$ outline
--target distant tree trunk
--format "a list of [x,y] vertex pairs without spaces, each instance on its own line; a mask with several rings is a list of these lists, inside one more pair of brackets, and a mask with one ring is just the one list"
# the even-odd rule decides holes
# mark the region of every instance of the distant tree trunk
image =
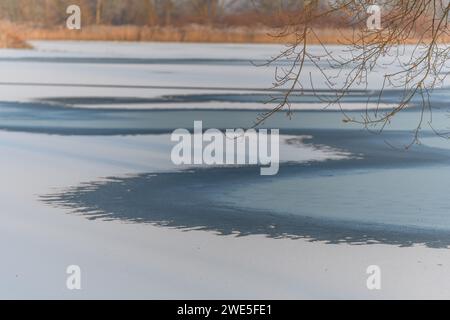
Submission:
[[45,4],[44,7],[45,13],[44,11],[44,15],[45,21],[43,22],[47,25],[49,25],[50,17],[50,9],[51,5],[49,0],[46,0],[44,4]]
[[103,0],[97,0],[96,7],[96,24],[99,25],[102,23],[102,18],[103,4]]
[[172,19],[173,5],[172,0],[165,0],[164,3],[164,7],[165,25],[168,26],[172,24]]
[[146,1],[147,19],[147,25],[152,26],[154,26],[158,24],[158,17],[156,9],[155,1],[153,0],[148,0]]
[[207,15],[208,15],[207,19],[207,23],[210,25],[214,24],[215,21],[217,17],[218,4],[218,0],[209,0],[208,3]]

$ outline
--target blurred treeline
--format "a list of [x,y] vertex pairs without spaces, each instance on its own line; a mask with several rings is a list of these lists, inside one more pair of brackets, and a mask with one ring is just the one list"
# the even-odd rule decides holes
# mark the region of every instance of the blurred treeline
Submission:
[[82,10],[83,25],[125,25],[148,26],[181,26],[191,24],[205,24],[217,26],[255,26],[260,24],[272,27],[283,24],[287,16],[301,14],[305,0],[0,0],[0,19],[22,24],[28,24],[49,27],[63,24],[66,18],[66,8],[70,5],[75,4],[80,6]]

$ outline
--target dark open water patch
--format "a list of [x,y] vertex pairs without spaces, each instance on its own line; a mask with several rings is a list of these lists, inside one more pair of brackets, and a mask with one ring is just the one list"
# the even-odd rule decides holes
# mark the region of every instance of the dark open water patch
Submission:
[[94,182],[79,186],[59,194],[43,196],[41,200],[56,207],[68,209],[72,212],[93,220],[118,221],[149,224],[161,227],[167,227],[187,231],[197,230],[210,231],[222,236],[235,235],[240,237],[254,235],[263,235],[270,238],[306,239],[312,242],[324,242],[330,244],[340,244],[363,245],[380,243],[405,247],[421,244],[433,248],[446,248],[450,246],[450,232],[428,229],[339,220],[314,218],[235,206],[213,200],[208,197],[212,192],[220,192],[220,184],[237,183],[242,176],[242,171],[229,171],[224,182],[224,172],[196,172],[166,173],[156,175],[148,174],[125,178],[111,178],[105,182]]
[[[387,151],[387,147],[372,136],[368,135],[337,131],[330,135],[329,131],[321,132],[316,130],[314,141],[354,152],[362,153],[365,157],[339,161],[314,162],[307,164],[283,164],[279,175],[274,177],[259,177],[259,168],[252,167],[236,168],[213,168],[153,174],[143,174],[131,177],[113,177],[101,182],[91,182],[65,190],[59,193],[41,196],[41,200],[50,205],[65,209],[93,220],[115,220],[133,223],[141,223],[183,230],[201,230],[213,232],[219,235],[234,235],[239,236],[262,235],[272,238],[304,239],[332,244],[345,244],[357,245],[381,243],[405,247],[420,244],[433,248],[446,248],[450,246],[450,231],[427,228],[411,225],[406,226],[359,221],[308,216],[308,210],[299,206],[295,214],[271,208],[261,209],[227,200],[227,191],[237,188],[252,197],[252,192],[245,192],[256,184],[262,185],[274,182],[291,181],[298,177],[298,184],[309,184],[308,179],[326,175],[337,176],[354,172],[356,170],[383,170],[387,168],[412,168],[448,164],[450,157],[450,152],[426,147],[419,147],[409,152],[398,150]],[[323,210],[340,210],[334,203],[335,199],[327,197],[320,188],[312,190],[313,195],[324,197],[321,201]],[[284,195],[278,189],[262,196],[274,199],[274,203],[285,201]],[[352,206],[356,210],[362,210],[363,196],[355,194]],[[405,139],[407,133],[391,133],[391,139],[400,143]],[[299,194],[296,196],[307,202],[310,195]],[[410,194],[420,202],[420,194]],[[249,200],[256,201],[261,198],[256,197]]]
[[[227,129],[232,128],[251,128],[260,112],[254,110],[154,110],[102,108],[82,108],[72,107],[55,102],[16,102],[0,101],[0,130],[19,132],[66,135],[125,135],[148,134],[170,133],[179,128],[191,129],[195,121],[202,120],[205,128]],[[362,130],[359,125],[346,124],[342,122],[343,114],[338,111],[323,112],[324,111],[297,111],[293,113],[293,118],[288,120],[284,111],[278,112],[259,127],[264,128],[277,128],[291,130],[319,128],[320,129],[331,129],[342,128]],[[420,112],[403,112],[389,129],[402,130],[414,129],[415,125],[420,117]],[[448,124],[447,114],[442,112],[439,117],[435,115],[434,119],[435,129]],[[346,113],[357,118],[361,116],[361,111],[350,111]],[[108,102],[116,101],[121,103],[125,100],[108,98]]]
[[[0,130],[20,132],[68,135],[125,135],[169,133],[178,128],[192,128],[194,121],[202,120],[205,127],[222,129],[235,128],[250,128],[263,110],[245,110],[245,103],[240,110],[221,110],[195,109],[195,105],[207,102],[231,99],[231,96],[209,95],[189,96],[170,97],[150,99],[140,98],[106,97],[76,98],[49,98],[45,101],[25,102],[18,102],[0,101]],[[361,126],[356,124],[346,124],[342,122],[343,116],[341,112],[318,109],[306,111],[293,111],[291,120],[287,118],[285,110],[278,112],[259,127],[263,128],[298,129],[336,129],[336,128],[361,130]],[[410,130],[410,140],[421,116],[420,110],[412,107],[397,116],[386,130]],[[192,102],[192,109],[178,109],[169,107],[162,110],[147,110],[134,107],[139,104],[148,103],[163,106],[168,102],[172,103],[177,101],[183,103]],[[439,111],[433,113],[433,128],[440,131],[448,131],[448,113]],[[358,119],[366,115],[365,111],[354,110],[346,112],[347,116]],[[233,98],[246,99],[250,102],[255,96],[238,95]],[[88,105],[103,105],[106,107],[75,107],[71,104]],[[129,108],[113,108],[113,104],[126,104]],[[425,123],[422,131],[431,130]],[[312,109],[315,104],[311,103]]]
[[[189,103],[209,103],[213,102],[244,103],[254,103],[261,104],[260,110],[265,110],[263,107],[265,103],[274,99],[278,101],[284,98],[283,93],[234,93],[196,94],[168,95],[152,98],[118,97],[71,97],[43,98],[38,101],[54,105],[58,104],[62,106],[83,105],[102,105],[129,104],[131,108],[134,104],[158,104]],[[319,98],[317,94],[311,93],[309,94],[292,94],[290,97],[290,103],[307,103],[312,104],[309,109],[313,109],[326,111],[326,109],[313,106],[324,101],[320,99],[326,99],[325,93]],[[378,97],[376,94],[364,95],[356,95],[347,97],[341,100],[342,103],[351,103],[358,104],[361,110],[365,110],[366,106],[368,102],[378,103]],[[398,95],[385,96],[380,103],[399,103]],[[335,95],[327,95],[329,100],[335,99]],[[380,110],[384,107],[380,105]]]
[[[286,92],[283,89],[273,90],[257,88],[253,89],[249,88],[245,89],[223,88],[196,88],[192,87],[187,90],[194,90],[241,91],[241,93],[211,93],[191,94],[167,95],[151,98],[121,97],[51,97],[39,99],[39,102],[49,103],[62,106],[73,105],[103,105],[126,104],[132,105],[137,104],[198,103],[214,102],[245,103],[257,103],[263,105],[271,100],[279,101],[283,99]],[[342,103],[354,104],[360,107],[354,110],[366,110],[367,104],[371,103],[375,104],[380,103],[381,110],[384,104],[396,104],[400,103],[404,93],[401,89],[387,89],[382,92],[378,90],[352,90],[339,100]],[[311,109],[321,109],[314,106],[316,104],[322,104],[326,101],[331,101],[335,100],[338,94],[336,91],[324,90],[302,90],[304,91],[291,93],[289,101],[292,103],[298,103],[311,104]],[[448,107],[447,101],[449,96],[448,89],[436,89],[433,95],[430,99],[434,108],[438,109]],[[414,107],[421,106],[422,98],[418,95],[410,103],[410,107]],[[323,112],[327,110],[322,108]]]

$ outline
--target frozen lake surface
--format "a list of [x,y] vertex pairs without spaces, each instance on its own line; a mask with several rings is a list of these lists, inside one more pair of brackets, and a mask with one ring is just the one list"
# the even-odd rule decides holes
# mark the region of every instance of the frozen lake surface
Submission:
[[[3,255],[0,269],[1,297],[128,298],[361,298],[450,297],[450,291],[442,280],[450,274],[450,205],[447,192],[450,179],[450,149],[447,142],[433,135],[429,127],[424,127],[423,144],[406,151],[420,114],[413,105],[379,135],[369,133],[357,126],[343,124],[341,112],[324,109],[311,93],[294,97],[294,117],[290,120],[281,112],[265,123],[265,128],[279,128],[282,134],[280,175],[261,178],[256,167],[179,169],[170,162],[170,133],[177,128],[192,129],[194,121],[202,120],[205,128],[249,128],[260,111],[272,107],[263,103],[280,92],[267,90],[272,84],[274,67],[254,67],[278,52],[281,47],[269,45],[233,45],[37,42],[33,51],[0,50],[0,147],[4,155],[0,160],[1,180],[0,247]],[[444,86],[433,94],[433,126],[443,129],[448,127],[447,101],[450,91]],[[366,267],[378,263],[386,270],[387,283],[381,293],[368,292],[365,286]],[[367,91],[358,88],[344,101],[349,113],[357,116],[366,108],[367,96],[376,97],[378,89],[376,85]],[[65,287],[65,268],[72,264],[80,265],[86,276],[86,285],[81,292],[70,292]],[[384,98],[383,107],[388,108],[397,101],[399,93],[392,89]]]

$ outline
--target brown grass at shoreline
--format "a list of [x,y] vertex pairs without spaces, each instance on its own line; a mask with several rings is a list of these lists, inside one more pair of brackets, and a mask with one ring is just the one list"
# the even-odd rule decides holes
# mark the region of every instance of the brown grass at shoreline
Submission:
[[[79,31],[62,28],[52,29],[19,27],[18,31],[22,37],[28,40],[77,40],[100,41],[127,41],[150,42],[183,42],[224,43],[251,43],[262,44],[281,43],[283,44],[293,40],[288,37],[276,37],[277,30],[263,27],[259,28],[238,27],[236,28],[217,28],[198,25],[191,25],[183,27],[150,27],[128,26],[88,26]],[[342,39],[342,35],[337,34],[335,29],[321,29],[319,33],[322,41],[329,44],[340,44],[339,39]],[[350,37],[351,31],[342,31]],[[317,44],[321,42],[312,40],[311,44]]]
[[20,35],[20,34],[17,29],[13,26],[9,24],[0,23],[0,48],[23,49],[30,49],[33,47],[27,43]]
[[61,28],[55,29],[32,29],[25,28],[21,29],[20,34],[25,38],[29,40],[77,40],[100,41],[114,41],[161,42],[194,42],[217,43],[272,43],[276,42],[281,43],[280,39],[276,39],[269,35],[270,30],[259,31],[245,28],[227,29],[219,29],[202,26],[176,27],[149,27],[127,26],[88,26],[79,31]]
[[[190,25],[182,27],[144,27],[128,25],[124,26],[88,26],[80,30],[69,30],[65,28],[39,28],[23,25],[17,25],[5,22],[0,23],[0,48],[22,48],[26,49],[32,47],[25,41],[40,40],[111,41],[156,42],[218,43],[244,43],[267,44],[286,44],[296,40],[292,37],[276,37],[277,30],[264,27],[256,28],[245,27],[223,28],[211,27],[200,25]],[[326,28],[319,28],[314,30],[319,39],[311,36],[308,40],[310,44],[326,44],[333,45],[350,44],[355,37],[354,30],[350,29]],[[407,44],[417,44],[417,39],[413,38],[404,42]],[[443,43],[450,43],[450,37],[439,40]]]
[[[16,34],[20,34],[21,38],[29,40],[76,40],[99,41],[126,41],[149,42],[182,42],[225,43],[245,43],[266,44],[277,43],[286,44],[295,41],[294,36],[277,37],[277,29],[272,29],[265,27],[236,27],[224,28],[210,27],[202,25],[190,25],[182,27],[143,27],[128,25],[130,26],[108,26],[88,26],[79,31],[75,30],[69,30],[65,28],[54,28],[48,29],[42,28],[22,27],[16,26]],[[312,36],[308,38],[309,44],[327,44],[331,45],[352,44],[357,37],[352,29],[323,27],[325,28],[316,28],[314,31],[318,38]],[[402,44],[417,44],[419,38],[412,37],[411,39],[402,40]],[[444,38],[442,37],[438,40],[443,43],[450,43],[450,36]],[[427,44],[428,39],[424,38],[422,41]],[[370,39],[370,36],[366,36],[365,40]]]

